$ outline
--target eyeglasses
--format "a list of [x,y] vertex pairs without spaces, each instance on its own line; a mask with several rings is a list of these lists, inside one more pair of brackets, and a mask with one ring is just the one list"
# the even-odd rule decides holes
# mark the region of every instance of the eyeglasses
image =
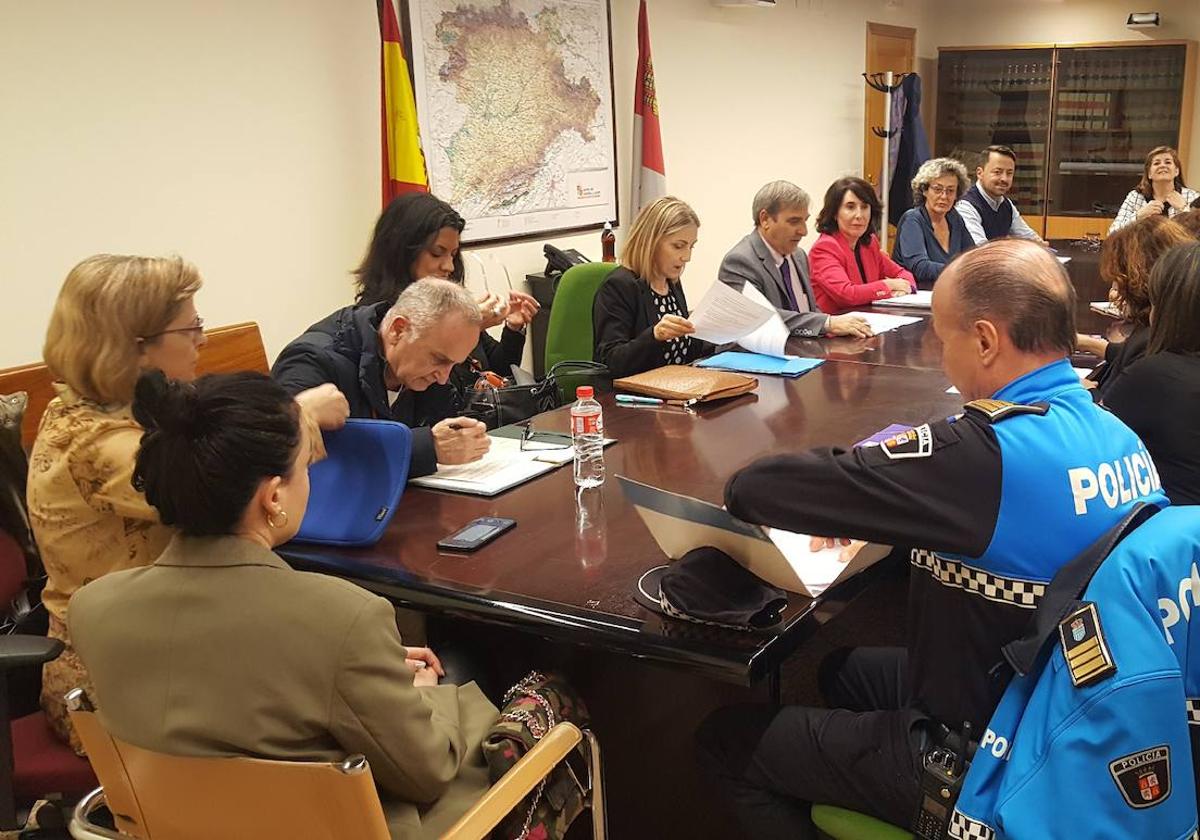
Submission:
[[948,195],[954,195],[957,191],[957,186],[946,186],[935,184],[931,184],[925,189],[929,192],[939,196]]
[[172,333],[180,333],[191,334],[193,340],[203,333],[205,321],[202,317],[197,316],[195,320],[191,325],[184,327],[168,329],[141,337],[142,340],[148,340]]
[[568,433],[539,431],[534,431],[529,423],[523,426],[520,444],[520,451],[531,451],[565,449],[573,445],[572,436]]

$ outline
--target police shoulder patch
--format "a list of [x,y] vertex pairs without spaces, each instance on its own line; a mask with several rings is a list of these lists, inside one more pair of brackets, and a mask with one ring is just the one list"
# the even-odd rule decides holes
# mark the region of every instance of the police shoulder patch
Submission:
[[929,457],[933,452],[933,434],[929,424],[925,424],[894,435],[881,443],[880,448],[887,457],[894,460],[899,459]]
[[1082,607],[1068,615],[1058,626],[1064,658],[1069,669],[1073,684],[1077,687],[1087,686],[1112,676],[1118,671],[1104,636],[1097,608],[1094,602],[1086,602]]
[[1147,808],[1158,804],[1169,797],[1171,790],[1170,767],[1170,747],[1165,744],[1120,757],[1109,763],[1110,773],[1128,806],[1137,809]]
[[1049,409],[1048,403],[1041,402],[1030,404],[1024,404],[992,399],[978,399],[965,404],[966,409],[982,416],[990,423],[996,423],[1010,417],[1025,414],[1045,415]]

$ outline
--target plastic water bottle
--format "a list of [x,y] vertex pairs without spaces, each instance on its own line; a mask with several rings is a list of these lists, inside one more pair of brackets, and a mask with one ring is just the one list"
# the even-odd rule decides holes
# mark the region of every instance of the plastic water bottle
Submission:
[[576,388],[577,401],[570,408],[572,441],[574,448],[574,479],[577,486],[583,488],[596,487],[602,484],[605,479],[602,408],[595,399],[593,387],[584,385]]

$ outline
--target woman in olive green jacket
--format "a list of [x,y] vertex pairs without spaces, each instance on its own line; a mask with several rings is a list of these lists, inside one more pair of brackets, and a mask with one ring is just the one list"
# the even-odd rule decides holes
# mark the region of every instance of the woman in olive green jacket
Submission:
[[437,684],[442,665],[430,649],[402,646],[390,603],[343,580],[293,570],[271,550],[296,534],[308,501],[308,433],[287,393],[269,379],[254,373],[203,377],[193,385],[169,383],[158,373],[140,379],[133,406],[134,417],[147,432],[139,448],[134,476],[164,523],[180,531],[153,566],[109,574],[82,587],[70,600],[67,619],[76,648],[91,675],[100,716],[113,735],[141,747],[179,755],[227,755],[332,762],[358,752],[368,758],[394,838],[436,838],[478,799],[489,783],[479,743],[499,714],[475,685]]

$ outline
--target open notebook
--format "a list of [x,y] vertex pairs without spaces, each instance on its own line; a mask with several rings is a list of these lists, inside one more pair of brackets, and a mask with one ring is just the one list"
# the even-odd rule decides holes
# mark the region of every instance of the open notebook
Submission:
[[745,523],[717,505],[656,488],[622,476],[617,476],[624,494],[637,511],[664,553],[673,561],[695,548],[710,546],[720,549],[763,580],[786,590],[810,597],[816,597],[835,584],[870,566],[890,553],[891,546],[855,542],[858,551],[846,562],[841,549],[809,550],[810,536]]
[[[526,450],[521,449],[521,427],[507,426],[491,432],[491,447],[484,457],[475,462],[459,465],[439,465],[438,471],[430,475],[410,479],[409,484],[421,487],[484,496],[493,496],[553,470],[562,465],[571,463],[574,458],[574,448],[554,441],[548,442],[537,437],[526,443]],[[615,439],[605,438],[605,446],[615,443]]]

